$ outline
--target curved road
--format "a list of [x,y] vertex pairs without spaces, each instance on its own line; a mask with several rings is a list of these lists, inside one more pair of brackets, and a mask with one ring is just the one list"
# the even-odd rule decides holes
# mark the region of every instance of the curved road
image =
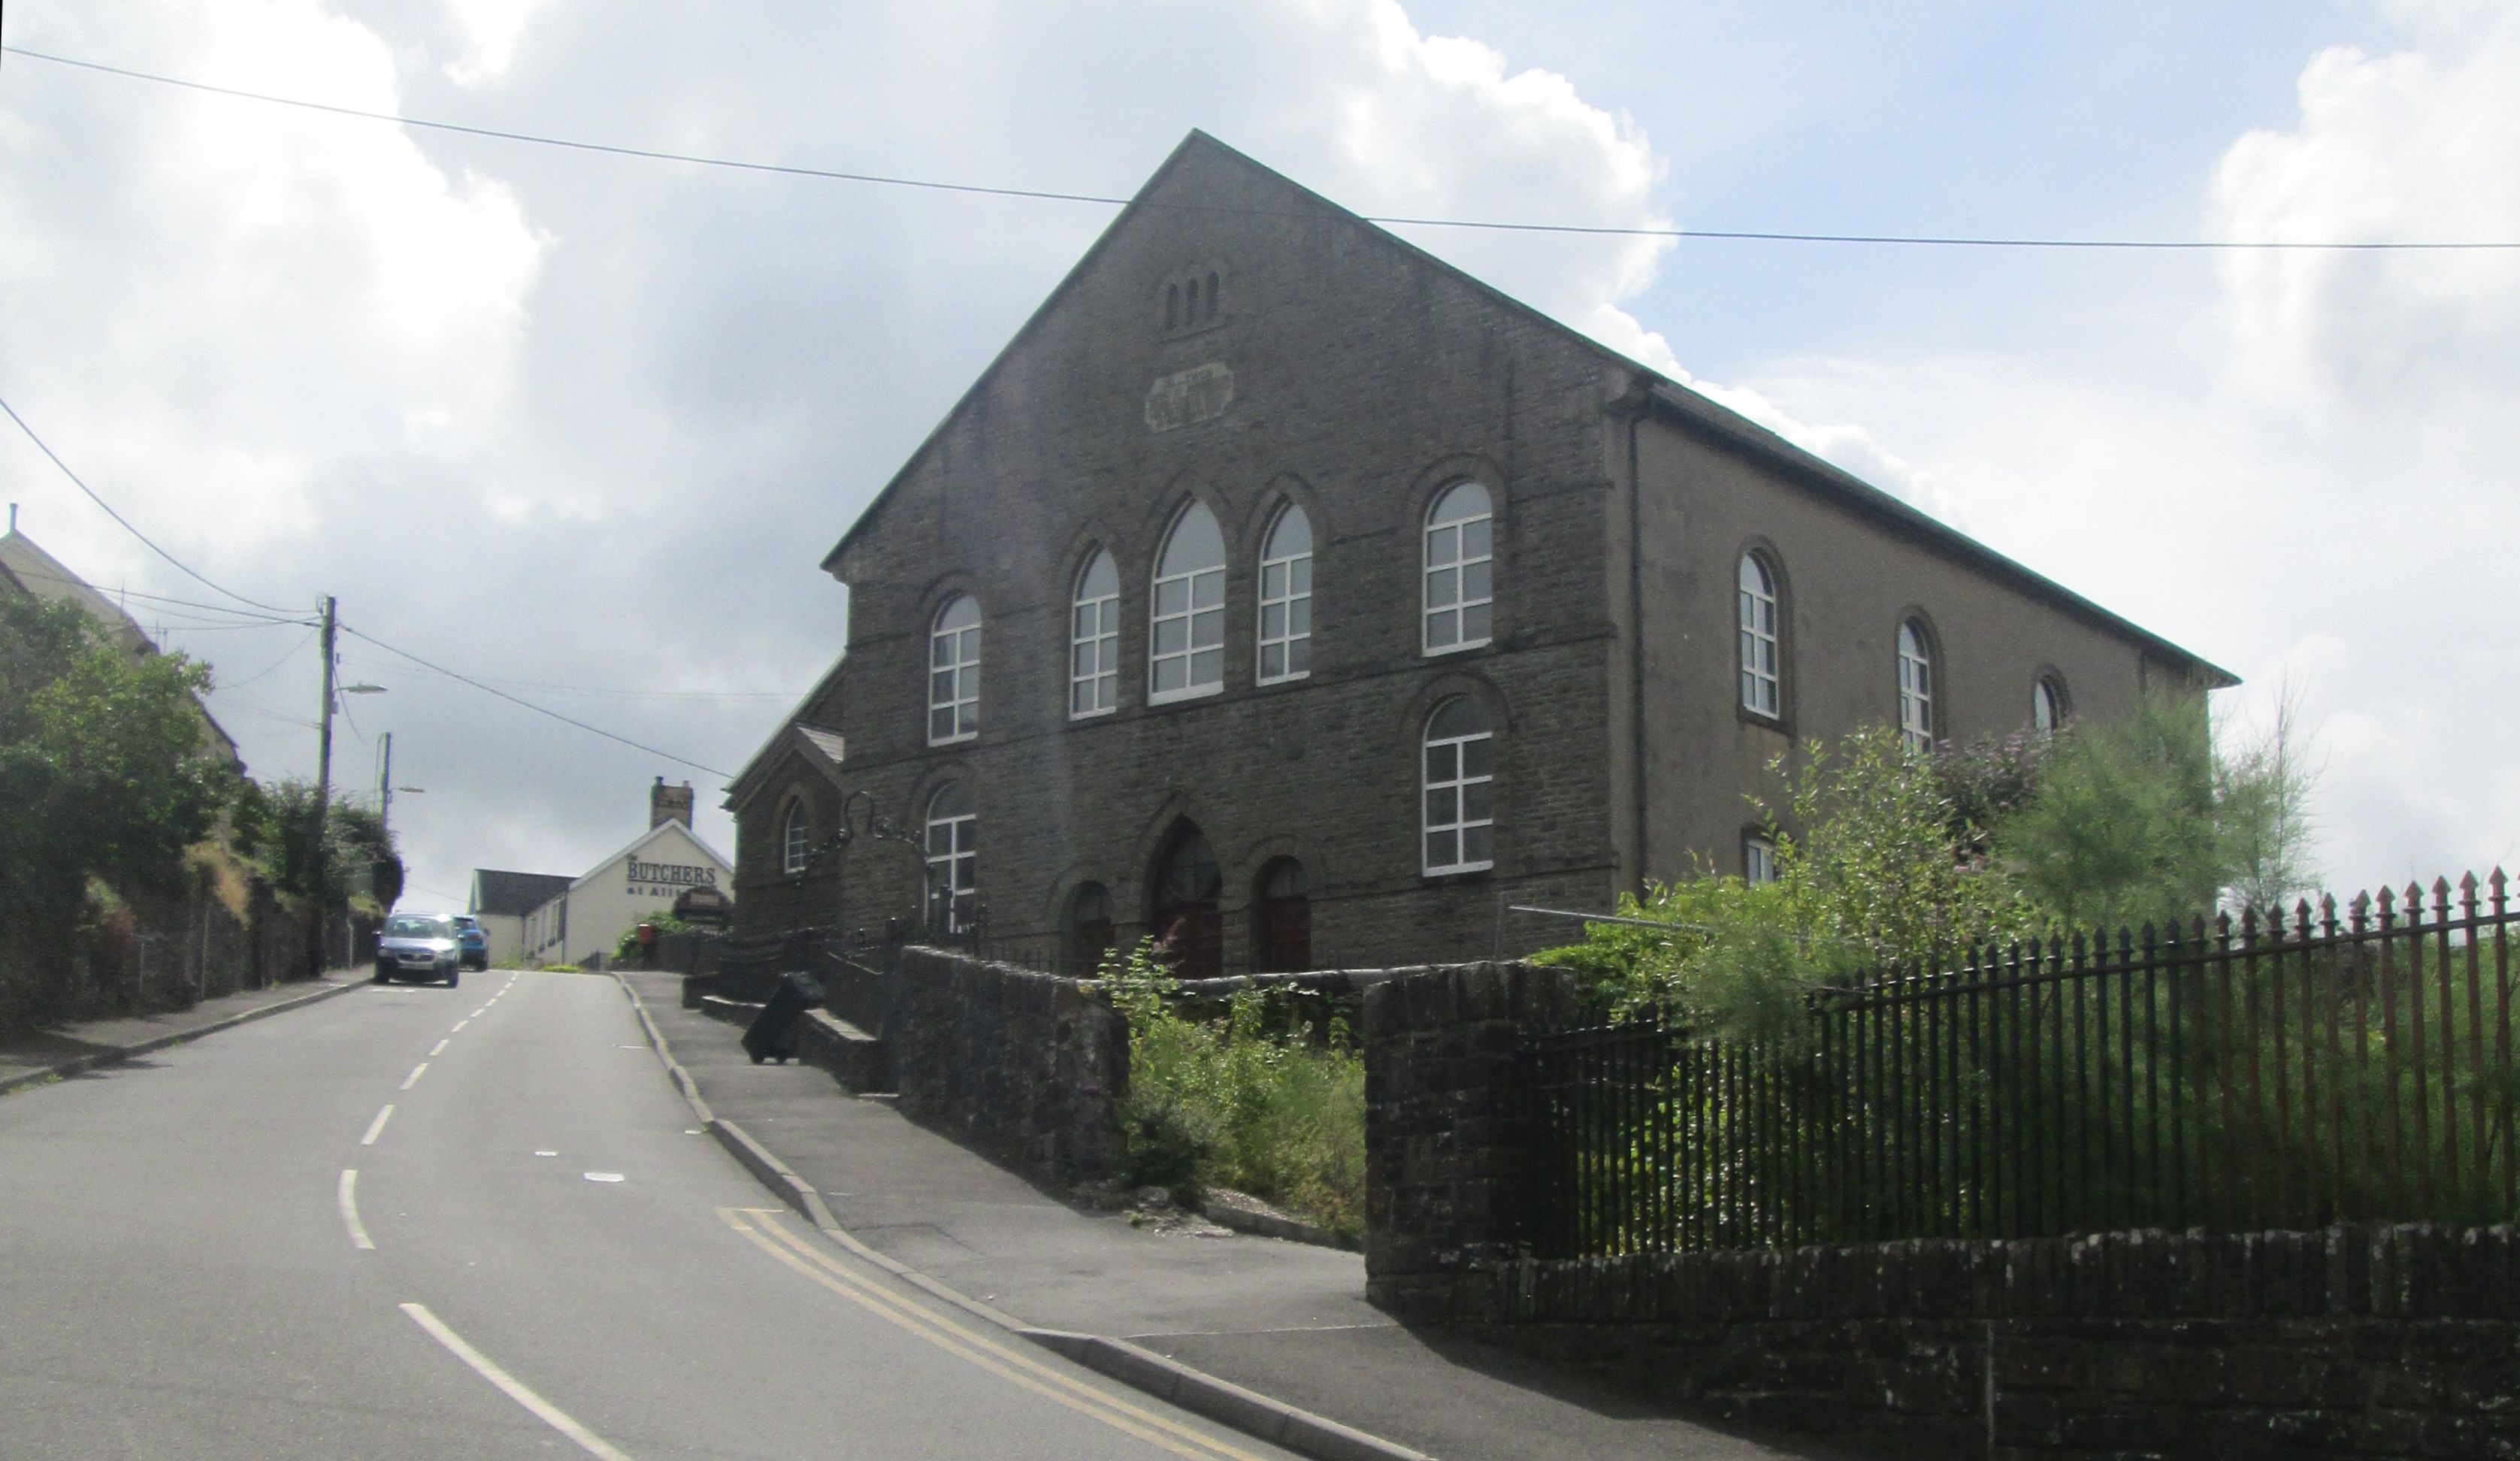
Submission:
[[903,1286],[832,1246],[768,1197],[690,1118],[609,977],[491,970],[460,987],[371,987],[83,1078],[0,1098],[0,1452],[16,1461],[55,1457],[839,1457],[1279,1458],[1287,1454],[1112,1385]]

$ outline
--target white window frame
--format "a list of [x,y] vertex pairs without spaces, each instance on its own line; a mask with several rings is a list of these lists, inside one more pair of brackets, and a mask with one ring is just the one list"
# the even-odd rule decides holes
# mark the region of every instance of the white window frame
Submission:
[[[1222,528],[1204,505],[1194,500],[1174,516],[1158,551],[1148,604],[1148,697],[1151,706],[1219,694],[1224,687],[1224,618],[1226,562],[1172,574],[1163,573],[1163,564],[1184,525],[1196,513],[1206,513],[1223,544]],[[1170,689],[1158,688],[1162,667],[1175,662],[1182,667],[1184,686]],[[1211,652],[1215,655],[1215,679],[1202,683],[1193,678],[1199,655]],[[1164,627],[1180,625],[1184,643],[1178,651],[1160,650]],[[1175,584],[1181,587],[1181,609],[1169,613],[1163,609],[1166,588]],[[1221,556],[1230,561],[1230,550]],[[1211,636],[1202,642],[1201,632]]]
[[[1454,701],[1448,701],[1429,712],[1420,734],[1419,758],[1421,820],[1419,846],[1422,873],[1431,876],[1486,870],[1494,866],[1494,725],[1475,732],[1440,737],[1431,733],[1436,720]],[[1463,857],[1469,831],[1483,828],[1488,830],[1489,856],[1479,859]],[[1466,814],[1470,787],[1487,787],[1488,816],[1473,819]],[[1487,772],[1474,775],[1467,772],[1467,748],[1477,742],[1486,746]],[[1434,862],[1427,842],[1441,833],[1451,838],[1452,862]],[[1439,795],[1447,802],[1447,817],[1439,820],[1433,804]],[[1437,775],[1437,752],[1444,751],[1448,774]]]
[[1778,605],[1775,571],[1760,553],[1752,552],[1742,554],[1737,577],[1738,640],[1741,707],[1752,715],[1781,721],[1781,667]]
[[[1071,594],[1068,711],[1070,720],[1090,719],[1113,713],[1117,707],[1119,611],[1117,564],[1106,550],[1098,548],[1080,570]],[[1110,572],[1110,592],[1089,597],[1088,584],[1099,567]]]
[[945,928],[952,933],[966,929],[966,898],[976,910],[976,810],[939,817],[934,808],[953,787],[940,788],[928,798],[922,849],[924,867],[926,898],[931,901],[925,915],[934,919],[933,901],[942,890],[945,906]]
[[[960,593],[941,605],[931,623],[927,669],[927,744],[942,745],[974,739],[978,731],[981,615],[976,598]],[[968,626],[947,627],[946,620],[968,602],[974,618]],[[938,734],[938,713],[946,714],[950,731]]]
[[[1474,478],[1463,478],[1447,485],[1429,504],[1421,528],[1421,654],[1431,656],[1483,647],[1494,642],[1494,493]],[[1484,510],[1438,523],[1434,517],[1459,492],[1475,488],[1488,501]],[[1473,598],[1465,592],[1467,579],[1472,568],[1484,568],[1488,586],[1484,594]],[[1472,640],[1465,632],[1469,610],[1485,608],[1486,632]],[[1483,550],[1475,554],[1463,552],[1472,527],[1482,528]],[[1450,623],[1453,641],[1442,644],[1435,643],[1437,623]],[[1439,578],[1451,574],[1447,602],[1437,603]]]
[[[1257,578],[1259,595],[1255,669],[1258,685],[1277,684],[1309,679],[1312,597],[1313,542],[1310,520],[1298,504],[1289,503],[1279,511],[1264,539],[1263,555]],[[1272,553],[1288,522],[1302,522],[1307,546],[1299,553]],[[1274,674],[1269,669],[1271,648],[1280,650],[1280,669]],[[1271,634],[1272,609],[1278,612],[1279,633]],[[1303,668],[1295,668],[1300,653]]]
[[2043,675],[2033,682],[2032,724],[2035,733],[2044,739],[2050,737],[2064,725],[2068,717],[2065,692],[2059,681],[2054,676]]
[[793,875],[803,872],[810,863],[811,844],[811,824],[802,802],[790,802],[782,819],[781,830],[783,848],[782,861],[782,875]]
[[1744,883],[1753,887],[1774,883],[1777,879],[1776,851],[1773,841],[1764,833],[1750,832],[1743,835]]
[[1900,727],[1903,742],[1912,752],[1930,753],[1936,740],[1933,641],[1920,621],[1912,617],[1901,621],[1897,637],[1897,660]]

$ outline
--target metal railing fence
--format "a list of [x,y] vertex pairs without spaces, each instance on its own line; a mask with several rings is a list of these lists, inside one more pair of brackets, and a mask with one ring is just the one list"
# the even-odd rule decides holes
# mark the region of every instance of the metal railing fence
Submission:
[[1547,1139],[1533,1186],[1535,1250],[1556,1258],[1935,1237],[2030,1237],[2136,1227],[2242,1230],[2373,1220],[2508,1221],[2520,1215],[2509,900],[2500,870],[2460,882],[2356,899],[2342,923],[2332,898],[2261,922],[2257,915],[1979,950],[1944,970],[1899,969],[1814,996],[1792,1038],[1746,1043],[1705,1040],[1652,1018],[1541,1036],[1530,1042],[1527,1095]]

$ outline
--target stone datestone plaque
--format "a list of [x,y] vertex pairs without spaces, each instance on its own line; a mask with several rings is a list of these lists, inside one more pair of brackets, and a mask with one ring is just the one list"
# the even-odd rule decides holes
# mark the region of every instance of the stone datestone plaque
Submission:
[[1150,430],[1160,432],[1215,419],[1224,413],[1234,397],[1233,372],[1223,363],[1210,363],[1158,378],[1151,384],[1145,403],[1145,420]]

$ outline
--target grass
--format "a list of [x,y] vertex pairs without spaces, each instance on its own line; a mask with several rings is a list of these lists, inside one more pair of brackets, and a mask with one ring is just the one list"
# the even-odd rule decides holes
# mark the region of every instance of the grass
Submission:
[[1222,1020],[1193,1020],[1179,1012],[1172,973],[1145,946],[1105,959],[1103,986],[1131,1025],[1130,1091],[1121,1113],[1128,1147],[1123,1175],[1134,1185],[1162,1185],[1186,1197],[1208,1185],[1240,1190],[1332,1230],[1359,1234],[1364,1228],[1364,1063],[1342,1020],[1332,1019],[1326,1031],[1304,1021],[1272,1030],[1270,996],[1250,989],[1235,995]]

